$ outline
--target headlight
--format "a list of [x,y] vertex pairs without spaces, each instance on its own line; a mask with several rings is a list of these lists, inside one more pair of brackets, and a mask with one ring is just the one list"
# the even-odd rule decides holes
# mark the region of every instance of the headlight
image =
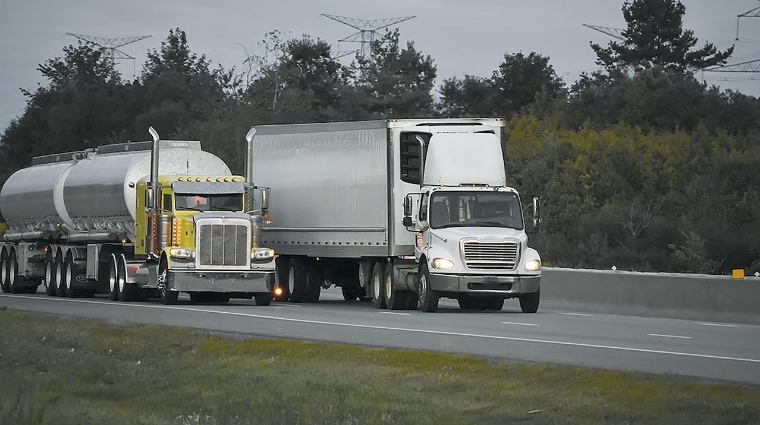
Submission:
[[541,264],[540,260],[531,260],[533,261],[528,261],[525,265],[525,270],[528,271],[537,271],[541,269]]
[[257,261],[269,260],[273,258],[275,253],[273,249],[263,248],[252,250],[251,257],[252,260]]
[[176,258],[192,258],[194,257],[194,253],[192,250],[185,248],[171,248],[169,252],[171,257]]
[[455,264],[450,260],[446,259],[437,258],[432,261],[432,266],[437,269],[453,269],[455,268]]

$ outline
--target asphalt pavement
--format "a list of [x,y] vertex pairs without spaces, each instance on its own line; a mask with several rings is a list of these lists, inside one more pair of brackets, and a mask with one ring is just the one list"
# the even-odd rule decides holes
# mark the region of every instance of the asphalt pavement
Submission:
[[561,364],[660,374],[671,374],[760,385],[760,325],[721,323],[539,309],[534,315],[521,313],[517,300],[507,300],[502,311],[461,311],[455,301],[443,299],[437,313],[377,310],[370,303],[344,302],[339,290],[323,291],[320,302],[312,304],[273,303],[267,307],[257,306],[253,301],[234,299],[228,304],[194,304],[184,295],[176,306],[164,306],[158,301],[126,303],[109,301],[103,296],[87,299],[48,298],[42,291],[34,295],[0,295],[0,306],[34,312],[99,319],[118,324],[155,324],[243,334],[394,348],[415,349],[540,363]]

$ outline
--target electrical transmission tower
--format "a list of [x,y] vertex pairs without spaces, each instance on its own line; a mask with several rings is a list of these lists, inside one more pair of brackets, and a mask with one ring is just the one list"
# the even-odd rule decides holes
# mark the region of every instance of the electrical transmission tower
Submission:
[[359,31],[338,41],[340,42],[356,42],[361,43],[360,49],[348,52],[340,53],[338,57],[342,57],[352,53],[357,53],[358,56],[365,57],[370,53],[370,49],[371,43],[379,38],[378,31],[385,28],[398,23],[415,18],[417,16],[391,18],[371,20],[367,20],[324,14],[320,14],[323,16],[351,27]]
[[135,58],[120,50],[118,48],[150,37],[150,35],[132,37],[118,38],[107,38],[90,36],[71,33],[67,33],[67,34],[87,43],[99,47],[103,54],[104,61],[113,65],[116,60],[124,59],[133,61],[133,69]]
[[586,27],[600,32],[617,39],[624,41],[625,39],[621,33],[626,30],[615,28],[608,27],[586,24],[581,24]]
[[739,40],[739,22],[741,18],[760,18],[760,7],[756,8],[741,14],[737,15],[737,23],[736,36],[736,40]]
[[713,67],[704,69],[705,72],[720,72],[743,73],[760,73],[760,59],[755,60],[747,61],[739,63]]

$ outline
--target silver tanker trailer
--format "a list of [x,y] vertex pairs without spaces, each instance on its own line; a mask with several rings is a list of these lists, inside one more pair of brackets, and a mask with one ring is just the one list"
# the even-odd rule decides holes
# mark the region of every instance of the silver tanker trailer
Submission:
[[[241,176],[232,175],[228,166],[218,157],[202,150],[199,141],[161,141],[151,127],[152,141],[105,145],[84,151],[35,157],[31,165],[12,174],[0,190],[0,208],[7,227],[0,239],[0,282],[3,292],[34,293],[41,283],[49,296],[90,296],[97,292],[109,294],[112,300],[131,301],[159,297],[165,303],[175,303],[180,292],[188,292],[193,301],[227,302],[231,297],[255,298],[257,305],[268,305],[272,299],[275,271],[273,250],[260,246],[260,229],[268,210],[268,189],[255,187]],[[253,210],[254,195],[258,195],[260,209]]]

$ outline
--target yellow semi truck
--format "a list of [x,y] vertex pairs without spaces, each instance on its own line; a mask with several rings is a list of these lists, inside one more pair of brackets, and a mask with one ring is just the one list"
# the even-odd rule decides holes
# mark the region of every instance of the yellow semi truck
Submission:
[[193,302],[227,302],[231,297],[255,299],[257,305],[270,305],[273,296],[275,268],[274,251],[261,245],[259,233],[268,211],[269,189],[257,187],[231,171],[219,157],[202,150],[199,141],[161,140],[151,127],[152,141],[105,145],[84,151],[35,157],[31,166],[12,174],[0,190],[0,209],[8,227],[0,239],[0,284],[4,293],[35,293],[41,283],[48,295],[71,297],[107,293],[112,300],[133,301],[158,297],[165,305],[176,302],[181,292],[188,293]]

